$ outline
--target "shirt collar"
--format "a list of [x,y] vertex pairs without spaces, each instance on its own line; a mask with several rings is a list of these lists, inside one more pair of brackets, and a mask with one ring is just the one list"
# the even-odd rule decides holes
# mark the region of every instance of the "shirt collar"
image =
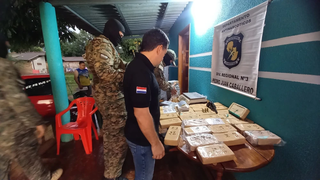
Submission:
[[155,67],[154,67],[148,58],[144,55],[140,53],[136,53],[136,57],[135,58],[142,60],[143,63],[147,66],[149,70],[153,72]]

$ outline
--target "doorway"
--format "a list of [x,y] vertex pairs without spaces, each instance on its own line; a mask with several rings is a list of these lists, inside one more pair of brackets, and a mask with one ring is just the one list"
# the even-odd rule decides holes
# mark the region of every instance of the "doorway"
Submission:
[[178,62],[178,79],[180,87],[180,90],[181,94],[185,92],[188,92],[189,88],[189,58],[190,32],[190,24],[184,28],[179,34]]

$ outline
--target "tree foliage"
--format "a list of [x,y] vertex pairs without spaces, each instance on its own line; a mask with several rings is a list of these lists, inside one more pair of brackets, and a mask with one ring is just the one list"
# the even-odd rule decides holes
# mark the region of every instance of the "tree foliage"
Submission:
[[[0,32],[6,34],[9,39],[11,46],[12,51],[20,52],[29,51],[31,47],[37,46],[44,47],[43,40],[42,29],[41,24],[39,6],[39,1],[35,0],[2,0],[0,3]],[[57,17],[58,29],[60,40],[65,41],[67,40],[70,41],[74,38],[72,32],[68,29],[76,27],[72,24],[68,23],[61,18],[62,17]]]
[[73,32],[74,40],[72,41],[61,42],[61,51],[63,56],[68,57],[77,57],[82,56],[85,52],[85,47],[89,40],[93,39],[93,35],[83,30],[80,30],[80,33],[76,34],[78,33]]
[[135,38],[131,39],[127,39],[122,41],[121,45],[124,52],[120,54],[121,58],[125,61],[129,62],[130,61],[134,59],[135,53],[139,51],[140,45],[142,41],[142,38]]

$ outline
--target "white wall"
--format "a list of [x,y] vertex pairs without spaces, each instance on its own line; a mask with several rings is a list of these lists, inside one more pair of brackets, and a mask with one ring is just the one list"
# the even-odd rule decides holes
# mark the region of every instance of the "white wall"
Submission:
[[44,55],[43,57],[39,57],[33,60],[32,62],[32,66],[34,70],[39,70],[40,73],[48,73],[45,60],[45,59]]

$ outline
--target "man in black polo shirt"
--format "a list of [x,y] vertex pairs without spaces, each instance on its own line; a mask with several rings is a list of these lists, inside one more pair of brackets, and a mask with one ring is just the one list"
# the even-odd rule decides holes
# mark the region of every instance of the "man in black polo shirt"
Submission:
[[155,159],[160,159],[165,155],[164,148],[158,136],[159,121],[160,117],[159,100],[159,94],[160,90],[156,79],[153,73],[155,67],[159,65],[167,51],[169,40],[165,33],[159,29],[153,29],[144,34],[141,46],[140,53],[138,53],[132,62],[127,67],[124,78],[124,92],[126,108],[128,113],[128,116],[125,128],[125,134],[128,144],[133,156],[135,167],[135,180],[152,180],[155,162]]

